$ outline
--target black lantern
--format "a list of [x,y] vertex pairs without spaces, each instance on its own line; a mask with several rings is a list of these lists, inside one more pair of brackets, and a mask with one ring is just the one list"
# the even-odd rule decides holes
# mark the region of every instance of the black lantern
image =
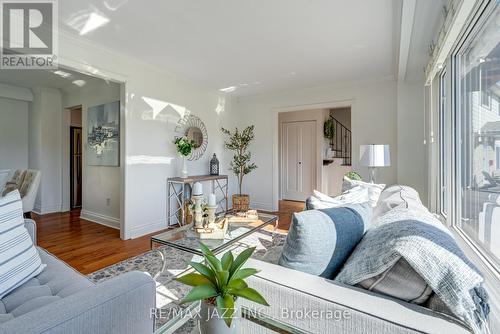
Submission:
[[210,162],[210,175],[219,175],[219,161],[217,158],[215,153],[214,152],[213,157]]

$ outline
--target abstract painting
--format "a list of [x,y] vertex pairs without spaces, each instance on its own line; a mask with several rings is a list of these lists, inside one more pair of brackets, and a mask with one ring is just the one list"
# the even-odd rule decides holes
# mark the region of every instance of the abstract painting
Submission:
[[87,125],[87,142],[86,157],[87,165],[100,166],[119,166],[120,146],[120,102],[117,101],[88,108]]

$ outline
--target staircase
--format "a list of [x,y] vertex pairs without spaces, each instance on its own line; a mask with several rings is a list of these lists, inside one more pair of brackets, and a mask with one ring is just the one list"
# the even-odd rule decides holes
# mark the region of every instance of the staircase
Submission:
[[[334,154],[334,159],[343,159],[342,166],[351,166],[352,160],[352,138],[351,131],[347,128],[335,118],[330,114],[330,119],[334,122],[335,126],[335,133],[334,137],[330,141],[330,146]],[[327,164],[328,160],[324,160],[324,165]]]

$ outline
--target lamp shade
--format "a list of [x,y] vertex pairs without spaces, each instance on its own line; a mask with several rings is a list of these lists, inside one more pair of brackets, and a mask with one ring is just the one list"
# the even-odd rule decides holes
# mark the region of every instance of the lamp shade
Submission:
[[360,145],[360,163],[362,166],[373,167],[385,167],[390,166],[390,154],[389,145],[379,144],[371,144],[367,145]]

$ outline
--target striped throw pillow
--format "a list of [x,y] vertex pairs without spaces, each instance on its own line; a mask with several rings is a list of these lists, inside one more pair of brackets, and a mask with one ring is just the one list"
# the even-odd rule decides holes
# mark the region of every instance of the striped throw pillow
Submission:
[[45,267],[31,238],[27,230],[24,225],[24,222],[21,197],[17,189],[0,198],[0,299],[17,287],[41,273]]

